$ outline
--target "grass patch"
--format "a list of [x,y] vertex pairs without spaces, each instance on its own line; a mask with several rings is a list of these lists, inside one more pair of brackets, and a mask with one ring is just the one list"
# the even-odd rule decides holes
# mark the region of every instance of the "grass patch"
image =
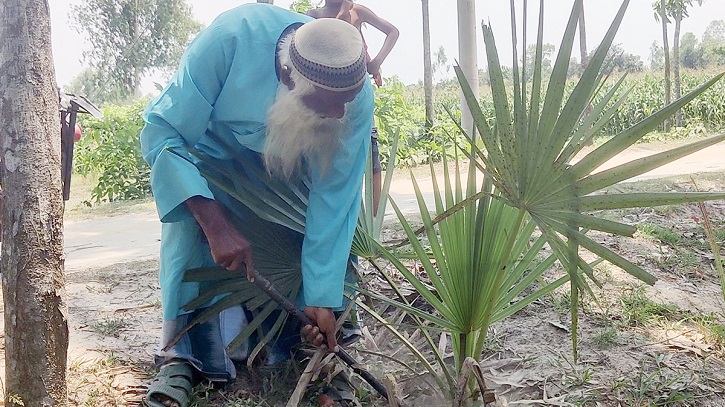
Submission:
[[623,386],[625,405],[638,406],[664,406],[679,405],[693,401],[696,397],[693,387],[696,379],[695,374],[686,370],[679,370],[669,367],[672,354],[655,354],[650,357],[640,361],[640,367],[636,378]]
[[629,326],[646,326],[662,322],[665,320],[677,320],[682,318],[682,311],[675,304],[663,304],[655,302],[647,297],[644,288],[642,286],[626,290],[619,299],[622,306],[622,314],[623,322]]
[[107,316],[100,321],[96,323],[90,325],[91,329],[95,332],[101,335],[106,336],[111,336],[118,337],[121,331],[127,327],[127,323],[123,317]]
[[592,341],[595,346],[600,349],[608,349],[618,345],[619,333],[617,329],[613,327],[608,327],[596,334],[592,337]]
[[638,226],[638,230],[645,235],[657,239],[661,242],[674,248],[678,246],[684,239],[683,235],[669,228],[666,228],[659,225],[651,224],[642,224]]

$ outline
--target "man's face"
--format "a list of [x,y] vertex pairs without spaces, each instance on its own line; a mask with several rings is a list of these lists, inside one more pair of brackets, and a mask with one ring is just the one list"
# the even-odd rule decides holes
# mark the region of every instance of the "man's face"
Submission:
[[345,104],[353,99],[359,90],[348,92],[333,92],[314,87],[310,85],[290,88],[284,84],[280,84],[276,99],[267,112],[267,134],[265,146],[265,162],[270,172],[287,177],[301,169],[304,158],[322,173],[327,171],[340,144],[346,123],[345,114]]
[[341,119],[345,114],[345,105],[353,100],[361,90],[363,85],[362,84],[356,88],[343,92],[335,92],[316,87],[313,92],[303,95],[301,98],[303,104],[323,118],[328,118]]

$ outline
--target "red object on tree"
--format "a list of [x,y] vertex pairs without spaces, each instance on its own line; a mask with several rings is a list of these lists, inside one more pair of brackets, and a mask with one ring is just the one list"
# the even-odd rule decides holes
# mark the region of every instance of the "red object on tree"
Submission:
[[82,128],[79,124],[75,124],[74,137],[74,141],[77,142],[81,139],[82,133]]

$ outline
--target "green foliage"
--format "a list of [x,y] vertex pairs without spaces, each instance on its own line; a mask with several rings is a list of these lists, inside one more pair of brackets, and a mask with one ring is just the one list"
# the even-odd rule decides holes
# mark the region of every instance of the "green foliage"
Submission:
[[110,103],[124,103],[130,100],[132,96],[116,81],[111,78],[109,71],[88,67],[75,76],[69,84],[63,90],[67,92],[78,95],[84,95],[95,104],[100,105]]
[[636,379],[625,385],[624,397],[625,405],[638,406],[662,406],[685,405],[699,405],[692,402],[696,398],[693,392],[694,373],[685,369],[680,370],[670,367],[668,360],[671,355],[661,354],[655,354],[650,356],[655,366],[653,371],[645,366],[649,363],[645,360],[641,360]]
[[306,14],[309,10],[321,7],[322,1],[304,0],[296,0],[291,3],[289,9],[302,14]]
[[643,327],[657,323],[663,320],[675,320],[680,318],[682,314],[677,306],[672,304],[664,304],[655,302],[648,298],[643,287],[638,287],[629,290],[623,293],[620,299],[622,307],[622,315],[623,321],[626,325]]
[[74,159],[74,172],[84,176],[98,176],[98,183],[92,191],[92,199],[96,202],[109,202],[142,198],[150,195],[150,171],[142,156],[139,137],[144,124],[141,113],[148,101],[142,100],[127,106],[109,106],[104,109],[104,117],[100,119],[80,117],[84,136],[75,144]]
[[[191,9],[184,0],[87,0],[71,7],[72,12],[70,16],[76,30],[85,35],[92,46],[83,53],[84,60],[96,70],[96,75],[107,80],[105,86],[121,90],[126,97],[132,96],[139,88],[141,78],[153,68],[170,70],[175,67],[186,45],[192,36],[202,28],[201,24],[192,18]],[[103,85],[103,81],[96,84]]]
[[654,224],[642,224],[637,227],[641,232],[645,234],[653,237],[659,239],[663,243],[667,244],[671,247],[675,248],[683,241],[683,236],[679,233],[669,228],[665,228],[661,226]]
[[[663,107],[665,102],[664,97],[664,80],[663,76],[648,73],[626,78],[615,94],[612,100],[617,100],[628,91],[629,95],[618,108],[612,118],[602,129],[600,134],[604,136],[616,134],[634,125]],[[688,104],[682,108],[683,119],[686,124],[702,125],[711,130],[725,128],[725,100],[722,96],[725,92],[725,82],[721,81],[716,83]],[[712,75],[705,71],[683,71],[681,77],[683,94],[693,90]],[[602,91],[594,99],[594,103],[598,103],[606,93],[613,88],[614,83],[608,82],[603,85]],[[664,135],[663,138],[674,138],[678,136],[676,132],[671,135]]]
[[[411,167],[427,163],[431,160],[435,162],[441,161],[444,155],[452,157],[455,143],[451,139],[449,135],[458,133],[454,123],[450,120],[445,112],[446,108],[454,111],[460,116],[460,103],[457,91],[445,92],[438,96],[437,103],[437,124],[432,127],[428,133],[425,129],[425,112],[423,96],[410,91],[397,77],[385,78],[385,86],[377,89],[375,96],[375,115],[379,132],[380,158],[383,165],[387,164],[390,149],[394,135],[399,137],[396,160],[396,166]],[[463,137],[459,141],[464,142]]]
[[621,72],[641,72],[644,68],[644,64],[641,60],[640,56],[626,52],[622,47],[621,44],[614,44],[608,54],[609,63],[612,69]]
[[703,34],[702,41],[702,45],[703,63],[707,66],[725,66],[725,20],[715,20],[710,23]]
[[610,326],[598,333],[593,336],[592,341],[594,345],[601,349],[607,349],[617,345],[618,343],[619,334],[616,328]]
[[[598,217],[600,210],[655,206],[723,198],[723,193],[702,194],[694,193],[601,194],[607,188],[725,139],[725,135],[696,142],[594,174],[594,170],[635,143],[683,106],[717,82],[722,75],[718,75],[675,102],[642,118],[635,126],[626,128],[576,162],[574,158],[613,117],[628,95],[625,91],[617,96],[623,80],[604,90],[602,85],[607,69],[607,55],[629,2],[625,0],[605,37],[572,90],[567,91],[566,77],[583,2],[576,0],[547,84],[543,78],[543,24],[540,20],[536,45],[536,58],[530,87],[516,63],[512,69],[512,82],[505,79],[492,30],[487,24],[483,26],[493,110],[485,109],[474,96],[460,68],[456,67],[456,73],[480,137],[468,136],[470,165],[467,180],[463,181],[457,164],[450,172],[444,164],[444,187],[437,186],[436,176],[432,173],[435,218],[431,217],[421,192],[413,179],[428,247],[423,246],[419,237],[393,202],[393,206],[425,273],[421,275],[411,272],[395,255],[380,248],[382,252],[436,312],[426,313],[401,299],[397,306],[451,335],[457,379],[443,366],[438,367],[445,377],[437,377],[443,392],[467,384],[463,369],[468,360],[479,358],[490,323],[506,317],[566,282],[570,283],[569,307],[571,313],[574,360],[577,356],[577,327],[580,292],[594,295],[589,282],[599,285],[592,265],[581,257],[580,250],[585,249],[650,285],[656,279],[640,267],[589,237],[588,232],[594,230],[622,236],[632,236],[636,229],[632,226]],[[557,260],[567,272],[552,283],[538,287],[533,284]],[[545,244],[553,253],[542,263],[533,262]],[[478,169],[485,175],[483,183],[476,181]],[[395,302],[382,296],[365,293],[382,301]],[[441,355],[434,350],[433,354],[440,363]],[[512,20],[512,31],[516,31],[516,22]],[[424,331],[431,327],[419,324]]]

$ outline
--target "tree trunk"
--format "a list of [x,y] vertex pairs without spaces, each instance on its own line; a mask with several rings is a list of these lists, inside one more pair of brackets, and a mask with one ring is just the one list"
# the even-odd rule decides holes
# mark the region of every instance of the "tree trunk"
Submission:
[[2,174],[4,206],[2,213],[2,279],[4,303],[6,369],[5,374],[5,406],[63,406],[68,405],[66,379],[68,334],[63,267],[62,215],[59,101],[55,78],[51,47],[49,10],[47,0],[3,0],[0,4],[0,90],[0,116],[2,120]]
[[435,113],[433,95],[433,77],[430,38],[430,27],[429,4],[428,0],[421,0],[422,4],[423,32],[424,77],[425,120],[425,128],[426,132],[429,132],[434,123]]
[[585,19],[583,6],[584,2],[582,0],[582,8],[578,23],[579,23],[580,61],[581,69],[582,73],[586,68],[588,64],[588,56],[586,40],[586,36]]
[[[673,44],[672,65],[674,80],[674,100],[680,99],[681,95],[680,61],[680,53],[679,46],[680,32],[682,17],[682,9],[676,12]],[[676,117],[675,122],[677,127],[682,127],[682,114],[681,110],[677,110],[675,117]]]
[[[458,26],[459,60],[460,66],[477,100],[479,95],[479,82],[477,62],[476,22],[475,5],[474,0],[457,0]],[[475,129],[472,115],[462,94],[460,95],[462,117],[461,121],[462,127],[468,134],[473,135]]]
[[[671,102],[671,87],[670,64],[669,46],[667,32],[667,16],[665,0],[660,0],[660,11],[662,26],[664,58],[664,71],[665,76],[664,80],[665,94],[665,105],[669,105]],[[664,121],[664,131],[669,133],[671,125],[671,119],[669,118]]]

